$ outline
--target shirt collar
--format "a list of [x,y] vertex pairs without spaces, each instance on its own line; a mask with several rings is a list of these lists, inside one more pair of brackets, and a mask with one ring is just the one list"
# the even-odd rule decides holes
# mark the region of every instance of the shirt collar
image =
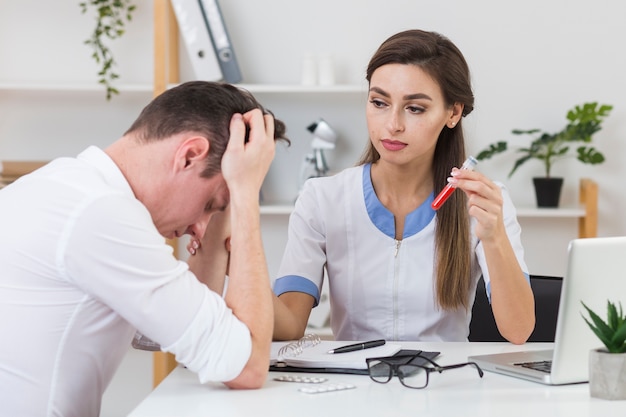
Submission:
[[128,193],[134,196],[134,193],[127,180],[117,165],[106,152],[95,146],[90,146],[78,155],[77,159],[82,161],[94,167],[103,177],[109,185],[126,193]]
[[[373,224],[382,232],[391,238],[395,238],[395,222],[393,214],[382,204],[375,193],[371,179],[371,163],[368,163],[363,166],[362,185],[366,209],[369,217]],[[431,204],[434,199],[434,193],[431,193],[424,203],[408,214],[405,219],[405,225],[402,238],[407,238],[417,233],[427,226],[432,220],[436,213],[431,207]]]

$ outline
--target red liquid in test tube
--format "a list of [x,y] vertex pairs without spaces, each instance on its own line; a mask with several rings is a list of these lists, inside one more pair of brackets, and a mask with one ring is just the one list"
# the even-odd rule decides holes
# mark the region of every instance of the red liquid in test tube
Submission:
[[[452,194],[456,188],[453,184],[448,184],[442,190],[435,198],[432,203],[431,206],[434,210],[438,210]],[[473,170],[477,163],[476,159],[471,156],[469,156],[464,162],[460,169],[462,170],[466,169]]]

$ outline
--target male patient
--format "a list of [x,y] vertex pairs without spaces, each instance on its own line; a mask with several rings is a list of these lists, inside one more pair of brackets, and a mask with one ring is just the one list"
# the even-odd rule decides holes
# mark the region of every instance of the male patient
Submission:
[[[231,388],[261,388],[268,371],[273,318],[271,289],[260,235],[259,190],[275,153],[275,138],[284,138],[285,125],[266,112],[250,94],[230,85],[196,81],[172,88],[153,100],[122,137],[103,150],[91,146],[74,158],[60,158],[0,190],[0,414],[8,416],[98,416],[102,396],[137,331],[150,338],[205,381],[221,381]],[[187,264],[176,259],[165,240],[188,234],[201,240],[213,214],[227,209],[234,226],[230,232],[230,252],[229,287],[224,297],[211,291],[190,272]],[[225,252],[223,239],[214,245]]]

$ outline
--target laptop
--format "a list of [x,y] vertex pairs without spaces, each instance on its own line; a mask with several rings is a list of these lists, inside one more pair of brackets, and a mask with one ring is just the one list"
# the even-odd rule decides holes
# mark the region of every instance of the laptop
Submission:
[[[484,370],[512,376],[550,385],[582,383],[589,381],[588,359],[590,350],[603,347],[602,343],[591,330],[583,318],[589,316],[580,302],[582,301],[606,321],[607,301],[620,302],[626,306],[626,236],[594,238],[574,239],[569,243],[568,252],[567,271],[562,283],[554,345],[553,349],[547,350],[513,352],[470,356],[467,360],[475,362]],[[538,322],[542,317],[537,317]]]

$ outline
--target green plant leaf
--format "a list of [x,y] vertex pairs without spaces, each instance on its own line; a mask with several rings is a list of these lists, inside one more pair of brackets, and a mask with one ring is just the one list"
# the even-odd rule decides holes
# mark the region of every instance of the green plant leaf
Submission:
[[613,332],[610,327],[594,312],[581,302],[584,307],[587,311],[590,317],[593,322],[593,324],[583,317],[591,329],[607,348],[610,352],[611,340]]
[[136,9],[135,5],[130,3],[133,0],[89,0],[78,3],[83,14],[94,7],[97,15],[96,24],[90,39],[83,42],[91,46],[94,50],[92,57],[98,64],[101,64],[101,69],[97,72],[100,77],[99,83],[105,86],[106,97],[109,101],[113,94],[119,94],[119,91],[111,85],[111,82],[119,77],[113,70],[116,63],[109,49],[103,42],[103,37],[113,40],[122,36],[125,32],[125,25],[124,20],[130,22],[132,14]]
[[617,327],[617,325],[618,315],[616,306],[611,302],[607,300],[607,323],[614,331]]
[[577,148],[577,159],[582,162],[594,165],[602,163],[606,160],[605,159],[604,155],[592,147],[586,147],[582,146]]
[[533,129],[527,130],[513,129],[512,132],[512,134],[519,135],[531,135],[540,132],[540,129]]
[[533,158],[535,156],[531,155],[527,155],[523,157],[518,159],[515,163],[512,169],[509,173],[508,176],[511,177],[518,167],[522,165],[527,161]]
[[626,318],[623,313],[621,303],[617,306],[609,300],[607,303],[607,318],[606,322],[601,318],[581,301],[581,303],[589,315],[591,322],[583,316],[583,318],[590,328],[606,347],[609,352],[614,353],[622,353],[626,352]]
[[614,335],[611,340],[612,345],[614,346],[614,350],[622,353],[626,352],[626,325],[619,327]]
[[477,155],[476,160],[482,160],[488,159],[497,154],[503,152],[507,150],[507,143],[503,141],[500,141],[494,144],[490,144],[488,148],[482,151]]
[[[575,142],[591,143],[594,134],[601,130],[603,120],[609,115],[614,106],[605,104],[600,105],[596,102],[588,102],[575,106],[566,113],[567,124],[562,130],[555,133],[543,132],[539,129],[514,129],[510,132],[515,135],[529,135],[533,137],[529,146],[519,148],[516,152],[524,155],[516,160],[510,172],[509,177],[522,165],[531,159],[536,159],[543,163],[545,175],[549,177],[553,166],[557,161],[568,156],[571,149],[570,145]],[[592,147],[576,147],[577,158],[580,162],[588,164],[598,164],[604,162],[604,155]],[[479,152],[480,160],[490,158],[507,150],[506,141],[500,141]]]
[[621,303],[619,305],[619,309],[613,302],[607,301],[607,320],[609,325],[614,331],[611,341],[613,347],[613,351],[626,352],[626,319],[624,318]]
[[612,344],[611,339],[606,337],[599,328],[596,327],[584,317],[583,318],[595,335],[596,335],[610,352],[612,348]]

